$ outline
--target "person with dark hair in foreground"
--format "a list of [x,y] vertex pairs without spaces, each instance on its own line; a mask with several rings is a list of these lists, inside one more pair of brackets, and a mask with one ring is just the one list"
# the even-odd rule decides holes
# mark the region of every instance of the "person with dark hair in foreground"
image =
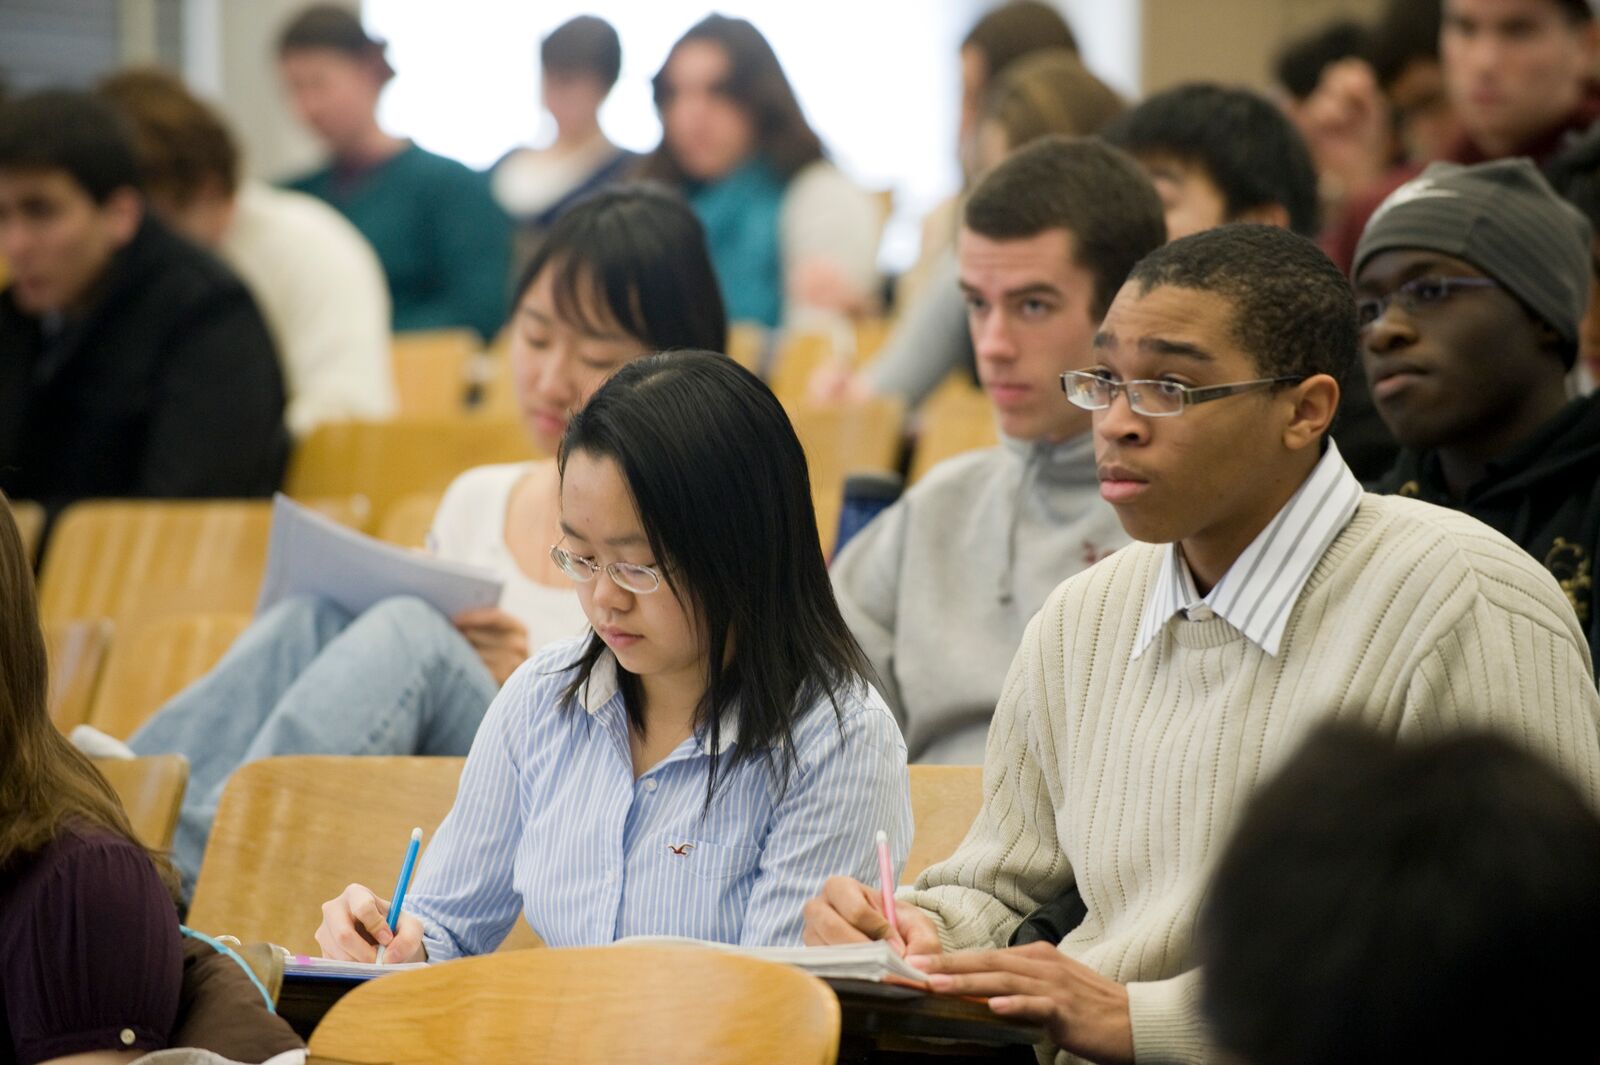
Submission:
[[82,92],[46,92],[12,102],[0,111],[0,254],[9,264],[12,281],[0,296],[0,487],[14,496],[39,500],[53,512],[78,499],[94,497],[247,497],[270,495],[281,478],[290,440],[284,425],[285,388],[269,330],[245,285],[221,263],[168,229],[147,211],[132,134],[110,105]]
[[899,714],[913,761],[970,764],[981,763],[989,722],[1025,626],[1057,583],[1123,546],[1127,539],[1111,507],[1099,496],[1088,413],[1062,401],[1060,374],[1092,364],[1094,331],[1131,267],[1166,238],[1160,203],[1143,172],[1125,154],[1096,139],[1054,136],[1022,148],[984,177],[968,199],[958,245],[960,282],[979,372],[1000,429],[1002,445],[967,453],[937,466],[841,550],[831,569],[842,612],[872,663],[887,699]]
[[1495,527],[1543,563],[1562,586],[1588,636],[1592,655],[1600,658],[1600,621],[1594,596],[1595,557],[1600,551],[1600,395],[1570,399],[1566,381],[1577,354],[1580,320],[1590,289],[1592,233],[1581,213],[1558,197],[1530,161],[1516,158],[1466,168],[1439,162],[1395,193],[1373,217],[1357,250],[1355,273],[1364,361],[1379,412],[1405,447],[1396,466],[1376,485],[1379,491],[1395,492],[1463,511]]
[[113,788],[90,760],[70,746],[49,716],[46,644],[39,623],[32,568],[5,495],[0,492],[0,1061],[9,1063],[70,1062],[76,1065],[130,1061],[145,1053],[173,1047],[202,1047],[236,1060],[255,1062],[303,1046],[285,1021],[273,1015],[241,966],[202,942],[182,937],[175,900],[178,879],[165,855],[146,846],[134,832]]
[[326,904],[316,938],[326,956],[371,961],[382,944],[387,962],[435,961],[494,950],[522,913],[548,946],[596,945],[640,934],[670,934],[743,945],[798,944],[801,902],[833,874],[872,875],[877,832],[886,830],[895,870],[905,861],[912,829],[905,747],[888,707],[864,679],[866,665],[834,602],[821,552],[803,450],[780,403],[755,376],[722,355],[681,351],[642,359],[619,370],[570,421],[559,451],[562,535],[548,552],[574,583],[592,632],[547,648],[516,673],[493,703],[469,755],[455,803],[424,855],[394,932],[385,919],[389,903],[357,884]]
[[882,221],[872,200],[826,159],[821,140],[809,124],[770,43],[750,21],[713,14],[692,26],[673,46],[652,84],[662,128],[661,145],[643,162],[640,174],[680,188],[702,221],[731,318],[776,327],[866,310],[876,301],[878,239]]
[[[505,583],[499,604],[449,618],[413,596],[384,599],[356,617],[324,597],[287,599],[257,618],[212,671],[170,700],[131,737],[125,754],[182,753],[191,763],[189,782],[173,845],[186,894],[192,893],[221,793],[232,770],[249,761],[286,753],[464,755],[493,696],[530,654],[583,630],[583,617],[568,577],[546,554],[558,535],[559,478],[553,460],[471,468],[451,482],[434,516],[428,547],[437,556],[487,569]],[[652,351],[682,347],[722,347],[727,326],[699,222],[678,196],[658,187],[633,185],[601,190],[556,220],[527,270],[512,319],[509,352],[518,406],[536,452],[552,455],[571,416],[615,369]],[[106,739],[80,726],[73,738],[91,749],[113,753]]]
[[619,77],[622,60],[620,41],[613,26],[594,15],[580,15],[563,23],[542,40],[540,47],[541,104],[556,124],[555,138],[547,147],[515,147],[491,167],[490,182],[496,200],[518,225],[518,244],[524,246],[518,262],[525,261],[540,233],[561,213],[586,194],[624,177],[639,157],[611,142],[599,125],[599,112]]
[[[1289,119],[1266,99],[1249,90],[1209,84],[1187,84],[1153,95],[1108,127],[1105,137],[1137,158],[1150,175],[1166,209],[1169,240],[1231,222],[1256,222],[1286,227],[1303,236],[1315,237],[1319,227],[1317,176],[1308,149]],[[1396,444],[1373,408],[1365,385],[1359,377],[1339,382],[1343,391],[1333,436],[1358,479],[1367,480],[1381,475],[1393,462]]]
[[501,327],[509,275],[511,224],[490,193],[486,176],[383,130],[376,119],[379,96],[396,73],[386,58],[386,43],[367,35],[357,13],[340,4],[316,3],[288,22],[278,39],[278,68],[299,117],[332,157],[327,165],[287,182],[289,188],[321,198],[345,215],[371,244],[384,268],[392,299],[394,332],[469,327],[488,340]]
[[[995,1013],[1039,1023],[1065,1054],[1102,1062],[1210,1060],[1193,939],[1196,915],[1219,847],[1256,788],[1314,727],[1330,719],[1364,722],[1389,734],[1435,735],[1474,726],[1502,730],[1548,755],[1600,806],[1600,705],[1585,639],[1557,582],[1522,550],[1476,519],[1414,500],[1365,494],[1326,434],[1358,344],[1355,306],[1348,281],[1311,241],[1279,228],[1239,223],[1180,239],[1150,254],[1135,267],[1095,334],[1096,364],[1066,378],[1070,401],[1091,411],[1101,489],[1135,542],[1058,587],[1028,627],[996,710],[985,757],[985,803],[957,853],[927,870],[896,901],[900,937],[893,937],[874,890],[840,877],[805,907],[808,943],[890,938],[929,974],[935,991],[986,996]],[[1060,942],[1000,949],[1029,912],[1075,889],[1087,914]]]
[[1600,986],[1592,961],[1600,952],[1600,909],[1594,902],[1600,878],[1600,821],[1587,794],[1540,758],[1495,735],[1473,734],[1401,744],[1362,728],[1332,726],[1319,730],[1251,800],[1211,879],[1197,934],[1197,954],[1205,968],[1203,1010],[1219,1046],[1242,1065],[1411,1065],[1421,1062],[1481,1063],[1502,1062],[1596,1063],[1600,1050],[1590,1017]]

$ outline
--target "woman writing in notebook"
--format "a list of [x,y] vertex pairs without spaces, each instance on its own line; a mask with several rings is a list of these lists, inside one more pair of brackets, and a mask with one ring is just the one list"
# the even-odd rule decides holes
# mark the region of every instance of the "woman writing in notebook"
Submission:
[[[284,753],[465,755],[493,696],[533,650],[583,630],[584,618],[570,582],[547,553],[558,534],[558,476],[553,458],[538,462],[480,467],[463,474],[448,488],[432,523],[431,547],[440,557],[484,566],[505,582],[499,606],[448,619],[419,600],[394,597],[355,617],[322,599],[286,600],[257,619],[212,672],[168,703],[130,739],[137,754],[180,752],[191,760],[190,780],[173,849],[186,897],[191,896],[220,795],[230,773],[242,763]],[[524,276],[511,325],[510,355],[520,410],[538,454],[553,455],[568,418],[615,369],[650,351],[681,347],[722,349],[726,321],[700,224],[680,198],[656,186],[632,186],[606,190],[574,206],[551,228]]]
[[425,853],[393,934],[385,923],[389,902],[358,884],[325,905],[317,939],[328,957],[372,962],[380,942],[390,963],[449,958],[494,950],[523,911],[534,930],[551,946],[599,944],[635,934],[668,934],[749,945],[799,945],[805,893],[839,870],[876,876],[875,831],[886,828],[898,869],[912,836],[905,746],[889,710],[863,678],[865,663],[834,603],[821,553],[803,452],[781,406],[763,384],[729,360],[701,352],[655,356],[622,368],[572,420],[560,449],[560,532],[548,554],[575,584],[591,633],[536,654],[500,691],[473,744],[454,806]]

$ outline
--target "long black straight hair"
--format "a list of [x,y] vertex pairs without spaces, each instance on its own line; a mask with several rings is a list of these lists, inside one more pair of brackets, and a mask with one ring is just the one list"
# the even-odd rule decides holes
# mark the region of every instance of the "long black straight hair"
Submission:
[[[562,476],[574,452],[615,460],[629,487],[644,533],[670,587],[684,603],[703,638],[708,684],[696,712],[695,728],[708,750],[718,751],[724,715],[731,714],[738,732],[728,770],[748,759],[765,758],[782,785],[795,761],[794,724],[798,717],[823,697],[840,717],[840,699],[867,676],[866,660],[841,615],[824,565],[804,452],[782,405],[754,375],[722,355],[689,351],[649,356],[622,367],[569,422],[557,457]],[[607,647],[597,634],[589,636],[564,702],[573,705]],[[633,727],[644,728],[639,679],[618,666],[619,683]],[[721,758],[710,758],[706,808],[715,796]]]
[[554,310],[561,320],[599,334],[614,324],[594,317],[608,313],[623,330],[655,351],[681,348],[725,351],[727,328],[726,313],[700,221],[681,195],[657,182],[635,182],[606,187],[579,199],[547,229],[517,284],[511,313],[546,268],[552,270]]

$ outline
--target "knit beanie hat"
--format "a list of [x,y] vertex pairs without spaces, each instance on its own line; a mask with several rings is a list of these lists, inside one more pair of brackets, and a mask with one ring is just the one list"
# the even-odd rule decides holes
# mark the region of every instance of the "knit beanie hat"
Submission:
[[1584,216],[1556,194],[1539,170],[1526,158],[1512,158],[1468,166],[1441,162],[1430,165],[1419,177],[1396,190],[1373,213],[1358,244],[1351,276],[1356,276],[1376,253],[1395,248],[1429,250],[1459,258],[1494,279],[1569,342],[1568,366],[1574,358],[1579,326],[1590,294],[1591,228]]

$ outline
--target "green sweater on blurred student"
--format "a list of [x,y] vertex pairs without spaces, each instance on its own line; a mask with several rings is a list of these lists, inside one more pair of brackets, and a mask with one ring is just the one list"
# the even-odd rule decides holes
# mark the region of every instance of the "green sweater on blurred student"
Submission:
[[354,170],[334,164],[289,182],[287,187],[319,197],[343,213],[371,243],[383,265],[393,300],[393,327],[396,332],[457,327],[473,328],[486,339],[495,336],[505,319],[512,223],[492,198],[486,177],[455,161],[410,145],[375,166]]

